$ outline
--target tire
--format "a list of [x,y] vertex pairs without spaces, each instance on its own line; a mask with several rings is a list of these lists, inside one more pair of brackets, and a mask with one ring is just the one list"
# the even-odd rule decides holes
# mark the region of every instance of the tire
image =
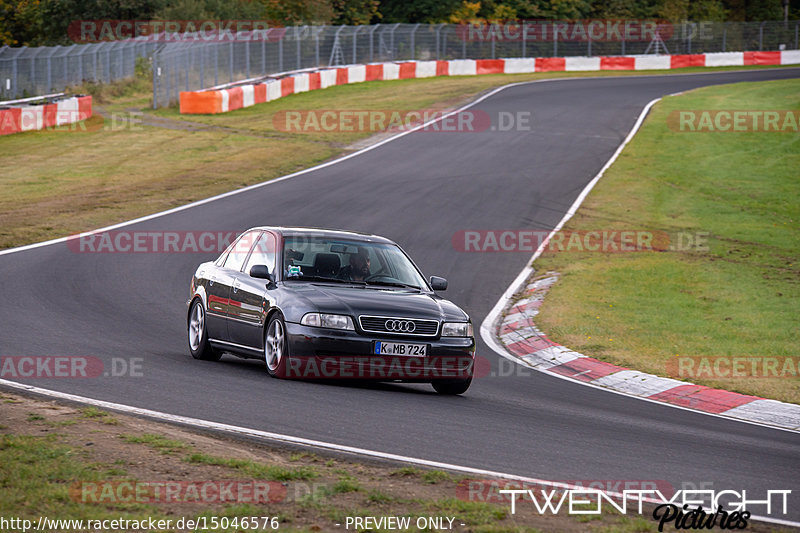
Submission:
[[282,378],[286,377],[286,370],[288,355],[288,346],[285,323],[281,315],[277,313],[271,316],[265,331],[264,346],[264,355],[267,371],[272,377],[278,378]]
[[445,380],[433,381],[432,385],[436,392],[443,395],[457,395],[462,394],[467,391],[471,384],[472,377],[461,380]]
[[190,350],[192,357],[199,360],[213,361],[217,361],[222,357],[222,352],[214,349],[209,343],[205,318],[205,312],[201,299],[195,299],[192,304],[187,322],[188,341]]

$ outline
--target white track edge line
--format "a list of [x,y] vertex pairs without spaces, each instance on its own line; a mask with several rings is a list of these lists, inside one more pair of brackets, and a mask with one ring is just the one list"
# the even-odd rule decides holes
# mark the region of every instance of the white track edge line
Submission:
[[[504,292],[482,322],[480,328],[480,334],[485,343],[497,354],[522,366],[530,368],[544,374],[585,386],[660,405],[724,419],[792,433],[800,433],[800,429],[795,429],[723,414],[710,413],[648,398],[582,381],[531,366],[521,359],[509,353],[498,341],[494,333],[494,326],[500,315],[508,303],[534,271],[533,263],[542,253],[553,235],[558,232],[571,217],[575,214],[582,203],[606,171],[615,161],[640,128],[652,107],[664,97],[660,97],[651,101],[645,106],[631,130],[610,158],[595,176],[585,187],[555,228],[551,231],[538,247],[525,266]],[[674,93],[664,96],[673,96],[681,93]],[[697,73],[687,73],[686,75],[699,74]]]
[[[476,468],[349,446],[248,428],[177,415],[111,402],[45,389],[0,378],[0,386],[5,386],[35,394],[86,404],[129,414],[205,429],[275,441],[388,460],[396,461],[434,468],[439,468],[457,472],[481,475],[562,489],[586,489],[586,487]],[[800,527],[800,523],[781,519],[752,515],[753,520],[796,527]],[[619,492],[597,490],[613,498],[625,496]],[[664,502],[651,498],[641,498],[645,502],[658,504]]]

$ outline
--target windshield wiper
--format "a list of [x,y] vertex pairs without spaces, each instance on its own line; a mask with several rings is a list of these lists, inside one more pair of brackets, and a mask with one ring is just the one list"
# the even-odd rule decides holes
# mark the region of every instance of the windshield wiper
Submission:
[[287,277],[284,281],[315,281],[328,282],[350,284],[362,285],[366,285],[366,282],[362,281],[348,280],[312,275],[307,276],[305,275],[298,277]]
[[404,288],[408,288],[413,289],[420,290],[421,288],[417,286],[400,282],[380,281],[367,281],[366,283],[369,285],[375,285],[395,287]]

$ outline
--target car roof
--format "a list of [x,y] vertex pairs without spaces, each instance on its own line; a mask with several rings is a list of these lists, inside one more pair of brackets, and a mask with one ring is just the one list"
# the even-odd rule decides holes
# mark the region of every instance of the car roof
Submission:
[[365,242],[373,242],[389,244],[396,244],[395,242],[384,237],[372,234],[344,230],[310,227],[294,227],[272,226],[259,226],[247,230],[267,230],[272,231],[286,237],[301,236],[349,239]]

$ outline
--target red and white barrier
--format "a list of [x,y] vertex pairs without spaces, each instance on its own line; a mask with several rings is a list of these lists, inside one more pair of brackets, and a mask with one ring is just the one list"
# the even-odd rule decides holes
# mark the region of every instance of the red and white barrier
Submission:
[[220,113],[274,100],[292,94],[339,85],[366,81],[491,74],[509,74],[543,72],[616,70],[660,70],[697,67],[800,64],[800,51],[787,51],[707,53],[702,54],[526,58],[432,61],[415,61],[346,66],[301,73],[258,84],[208,91],[180,92],[180,112],[186,114],[209,114]]
[[742,420],[796,430],[800,430],[800,406],[690,383],[676,379],[654,375],[604,362],[574,351],[551,340],[536,326],[534,319],[549,289],[559,278],[554,274],[528,284],[522,298],[505,309],[505,316],[499,321],[496,333],[505,350],[529,367],[567,379],[605,388],[624,394]]
[[5,135],[28,131],[47,129],[79,122],[92,116],[92,96],[74,96],[56,100],[49,103],[30,105],[16,105],[0,108],[0,135]]

